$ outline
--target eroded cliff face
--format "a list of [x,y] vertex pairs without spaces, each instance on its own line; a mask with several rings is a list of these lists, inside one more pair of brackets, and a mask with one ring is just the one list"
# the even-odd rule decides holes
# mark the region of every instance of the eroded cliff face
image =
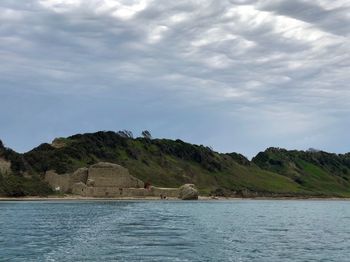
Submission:
[[11,171],[11,162],[7,161],[3,158],[0,157],[0,173],[3,174],[10,173]]

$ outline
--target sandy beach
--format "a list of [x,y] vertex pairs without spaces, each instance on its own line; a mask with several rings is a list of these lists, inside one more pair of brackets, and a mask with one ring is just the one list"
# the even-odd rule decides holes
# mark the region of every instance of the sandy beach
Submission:
[[[14,197],[0,197],[0,201],[78,201],[76,200],[82,201],[87,200],[85,201],[90,201],[94,200],[99,201],[101,200],[106,201],[124,201],[122,200],[128,201],[132,200],[145,201],[181,201],[177,198],[169,197],[166,199],[161,199],[158,197],[126,197],[112,198],[84,197],[76,195],[65,195],[63,196],[50,196],[46,197],[38,196]],[[350,198],[324,197],[326,198],[314,197],[253,197],[255,198],[249,197],[244,198],[240,197],[217,197],[203,196],[199,196],[198,201],[210,201],[245,200],[313,200],[318,201],[316,200],[329,201],[349,201]]]

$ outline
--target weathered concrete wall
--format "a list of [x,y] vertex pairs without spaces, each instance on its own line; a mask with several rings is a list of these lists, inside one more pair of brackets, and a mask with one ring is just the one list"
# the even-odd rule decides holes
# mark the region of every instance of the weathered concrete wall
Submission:
[[72,193],[74,194],[83,196],[87,196],[87,187],[85,183],[80,182],[75,184],[72,187]]
[[136,188],[126,188],[122,189],[122,197],[143,197],[147,196],[158,197],[162,196],[165,197],[178,197],[179,192],[178,188],[165,188],[151,187],[150,189]]
[[108,187],[112,186],[120,188],[143,188],[144,184],[142,181],[130,175],[127,169],[121,166],[116,164],[106,163],[100,163],[90,166],[88,173],[88,180],[95,182],[92,184],[96,187]]
[[6,174],[4,173],[10,173],[11,171],[11,163],[2,158],[0,158],[0,173]]
[[45,176],[45,180],[51,187],[54,190],[62,192],[71,192],[72,188],[73,185],[79,182],[81,182],[86,183],[88,175],[87,170],[87,168],[80,168],[72,174],[58,174],[54,171],[51,170],[46,172]]
[[86,184],[88,177],[88,168],[79,168],[71,175],[70,180],[70,187],[72,187],[75,183],[82,182]]
[[154,196],[158,196],[162,195],[168,197],[178,197],[179,195],[179,188],[164,188],[152,187],[153,194]]
[[70,189],[70,175],[68,174],[64,174],[60,175],[55,172],[51,170],[49,171],[47,171],[45,175],[45,180],[53,189],[54,190],[64,192],[68,192]]
[[171,197],[178,197],[179,193],[179,189],[175,188],[161,188],[153,187],[149,190],[150,189],[138,188],[128,188],[106,187],[89,187],[82,183],[78,183],[74,185],[73,184],[72,193],[75,194],[87,197],[158,197],[162,196]]

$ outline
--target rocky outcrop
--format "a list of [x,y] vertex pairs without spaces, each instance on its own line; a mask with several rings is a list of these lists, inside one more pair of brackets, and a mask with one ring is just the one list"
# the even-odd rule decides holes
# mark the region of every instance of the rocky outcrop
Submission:
[[56,138],[52,141],[51,146],[58,149],[61,148],[65,147],[67,144],[67,142],[68,140],[64,138]]
[[185,184],[179,188],[179,195],[178,197],[183,200],[197,200],[198,198],[198,191],[194,185],[192,184]]

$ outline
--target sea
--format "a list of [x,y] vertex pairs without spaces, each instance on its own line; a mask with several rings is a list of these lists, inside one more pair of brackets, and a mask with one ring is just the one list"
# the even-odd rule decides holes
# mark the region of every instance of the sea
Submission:
[[290,261],[350,261],[350,201],[320,200],[233,200],[189,201],[118,201],[112,200],[102,201],[58,201],[0,201],[0,261],[157,261],[255,261],[259,262]]

